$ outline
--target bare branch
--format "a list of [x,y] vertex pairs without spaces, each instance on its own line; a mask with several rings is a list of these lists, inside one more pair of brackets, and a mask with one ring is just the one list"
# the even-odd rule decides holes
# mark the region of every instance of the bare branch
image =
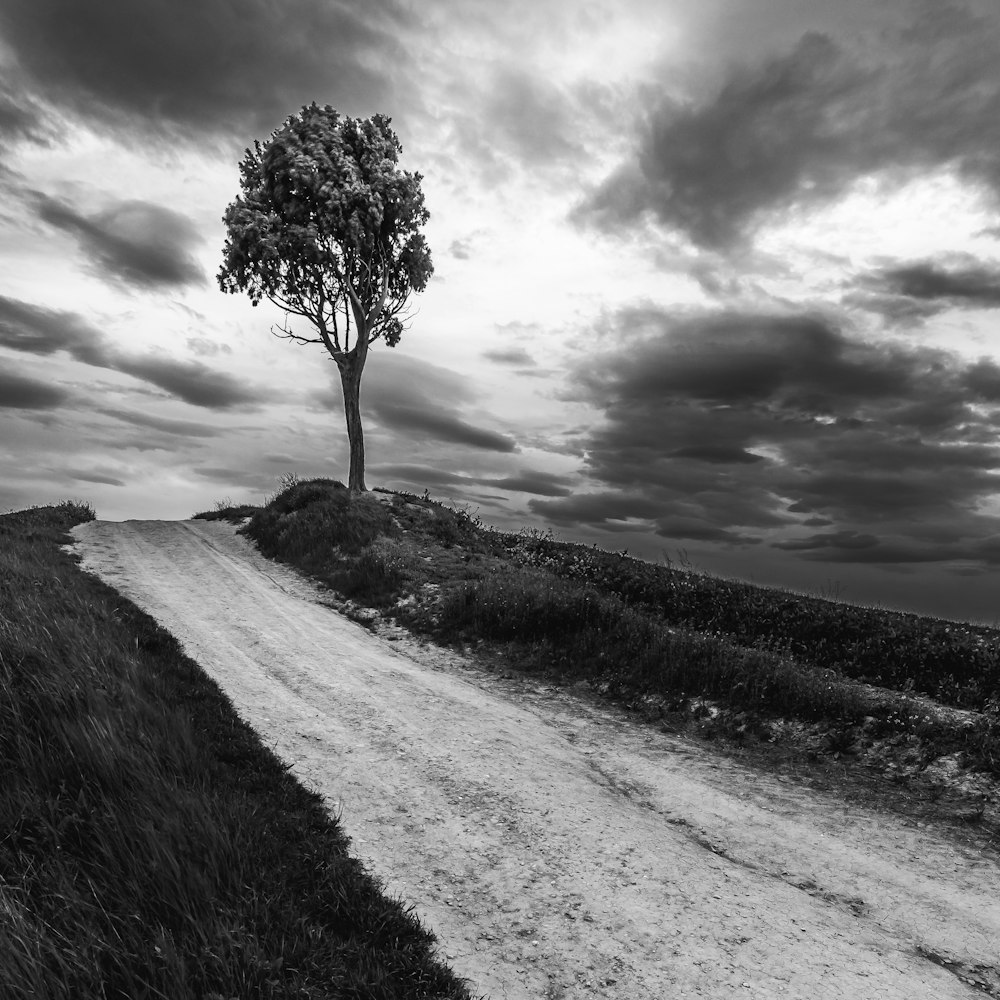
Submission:
[[288,327],[288,314],[286,313],[283,325],[273,324],[271,328],[271,333],[280,339],[284,339],[293,341],[299,344],[322,343],[322,340],[318,338],[309,338],[296,333]]

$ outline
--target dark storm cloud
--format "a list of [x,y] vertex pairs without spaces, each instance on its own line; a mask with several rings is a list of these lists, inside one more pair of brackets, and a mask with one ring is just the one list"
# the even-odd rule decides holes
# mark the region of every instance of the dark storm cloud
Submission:
[[496,452],[512,452],[516,450],[516,443],[512,438],[494,431],[474,426],[455,415],[429,406],[413,407],[398,404],[390,400],[379,400],[369,404],[368,408],[384,427],[403,432],[410,436],[427,435],[437,440]]
[[964,256],[956,262],[921,261],[882,269],[861,279],[859,290],[847,299],[894,319],[923,318],[949,308],[988,309],[1000,307],[1000,270],[979,264]]
[[62,350],[84,363],[106,368],[107,351],[102,334],[88,325],[82,318],[72,313],[57,311],[0,295],[0,346],[41,356],[47,356]]
[[[619,329],[633,334],[633,349],[621,352],[614,363],[613,377],[628,385],[631,402],[646,400],[695,400],[720,406],[751,405],[779,398],[785,418],[800,411],[809,417],[840,412],[845,400],[900,394],[916,375],[915,369],[935,362],[933,351],[920,358],[849,341],[819,317],[726,313],[676,321],[660,310],[639,308],[622,310],[615,321]],[[595,365],[580,377],[595,386],[606,384],[608,373],[602,365]],[[706,441],[705,445],[719,446],[728,442]]]
[[531,509],[555,523],[600,526],[632,517],[663,536],[743,546],[766,540],[802,558],[884,563],[979,558],[977,542],[1000,531],[1000,518],[985,512],[1000,492],[1000,368],[987,359],[972,363],[948,352],[904,344],[872,344],[854,340],[816,316],[773,316],[730,313],[677,319],[653,308],[622,310],[598,332],[603,340],[621,345],[615,353],[598,355],[576,375],[581,397],[601,409],[604,417],[583,442],[596,492],[531,503]]
[[6,368],[0,371],[0,408],[44,410],[57,408],[67,400],[68,394],[65,390],[48,382],[35,379]]
[[788,551],[805,551],[829,548],[854,550],[871,548],[878,545],[878,538],[870,534],[860,534],[854,531],[836,531],[825,533],[819,533],[804,537],[775,542],[774,547]]
[[462,412],[463,407],[475,401],[475,392],[464,378],[451,370],[404,354],[384,351],[366,369],[361,401],[365,413],[398,437],[419,443],[428,438],[478,449],[507,453],[517,451],[517,443],[509,436],[471,422]]
[[430,466],[418,465],[383,463],[369,467],[371,472],[375,473],[385,481],[401,481],[411,485],[427,486],[432,485],[447,485],[460,484],[468,481],[464,476]]
[[96,121],[116,125],[221,133],[243,137],[245,130],[270,130],[301,105],[316,100],[374,111],[389,95],[393,75],[386,67],[398,67],[407,55],[397,36],[409,24],[403,5],[390,0],[332,3],[327,0],[202,0],[180,3],[171,0],[86,0],[11,0],[0,9],[0,30],[33,90],[46,100]]
[[266,390],[250,385],[233,376],[213,370],[201,362],[182,361],[154,354],[132,355],[124,353],[76,314],[58,311],[0,296],[0,347],[43,356],[62,351],[81,363],[130,375],[196,406],[222,410],[259,404],[269,397]]
[[197,230],[185,216],[164,207],[137,200],[120,201],[93,215],[83,215],[66,203],[38,194],[36,198],[37,213],[41,219],[73,236],[90,263],[93,271],[107,280],[145,288],[170,287],[205,283],[205,276],[190,251],[200,240]]
[[716,445],[706,444],[687,445],[677,449],[671,453],[671,457],[678,458],[691,458],[706,462],[725,464],[732,463],[752,464],[763,460],[763,456],[751,453],[741,448],[724,445]]
[[540,496],[566,496],[570,495],[569,482],[565,477],[533,470],[523,470],[516,474],[504,477],[481,477],[462,475],[428,466],[397,464],[382,464],[371,468],[381,476],[415,485],[464,486],[490,486],[502,489],[528,493]]
[[[972,562],[980,564],[978,570],[1000,564],[1000,557],[996,545],[978,541],[970,545],[957,542],[933,545],[919,544],[908,538],[881,540],[875,545],[841,546],[819,547],[795,553],[805,561],[844,564],[878,565],[886,568],[903,570],[914,564]],[[970,567],[955,567],[954,572],[962,573],[972,571]]]
[[0,70],[0,136],[5,144],[22,140],[44,145],[54,137],[54,129],[50,118],[37,102],[31,99],[11,77]]
[[979,401],[991,403],[1000,403],[1000,365],[988,358],[983,358],[967,368],[963,373],[963,384]]
[[654,518],[662,511],[662,507],[655,499],[639,494],[630,495],[622,493],[603,492],[603,493],[574,494],[563,500],[534,500],[529,502],[530,509],[554,523],[566,526],[582,523],[609,528],[615,527],[615,523]]
[[841,195],[861,176],[887,172],[905,177],[909,171],[951,170],[1000,197],[1000,19],[993,15],[975,17],[958,4],[925,5],[906,30],[870,43],[868,52],[851,52],[828,35],[809,32],[792,49],[756,65],[735,69],[710,98],[689,105],[666,100],[651,108],[637,140],[635,154],[581,207],[581,215],[613,228],[650,211],[662,224],[685,231],[694,241],[707,246],[726,246],[761,223],[797,206],[816,204]]
[[570,482],[566,477],[534,470],[525,470],[517,474],[505,477],[479,480],[481,484],[540,496],[557,497],[570,496]]
[[98,473],[71,469],[61,470],[61,474],[74,480],[104,485],[109,485],[117,487],[125,487],[126,483],[118,478]]
[[948,270],[926,263],[886,270],[882,276],[889,289],[901,295],[919,299],[933,299],[966,300],[972,305],[1000,306],[1000,272],[983,268],[973,268]]
[[178,360],[168,357],[149,354],[141,357],[127,357],[119,354],[115,359],[114,369],[156,386],[168,393],[192,405],[212,409],[228,409],[261,402],[261,394],[229,374],[217,371],[200,362]]
[[663,537],[674,539],[722,543],[728,545],[747,545],[760,544],[761,538],[734,532],[707,524],[694,518],[664,518],[656,521],[655,533]]

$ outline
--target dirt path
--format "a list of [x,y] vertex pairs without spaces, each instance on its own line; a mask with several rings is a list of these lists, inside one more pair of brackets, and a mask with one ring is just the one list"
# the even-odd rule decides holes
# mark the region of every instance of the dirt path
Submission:
[[385,641],[316,602],[312,587],[287,570],[265,560],[225,522],[92,522],[73,529],[84,565],[152,614],[223,687],[243,715],[307,785],[320,791],[342,818],[356,854],[434,929],[453,967],[493,1000],[600,997],[643,998],[949,998],[1000,995],[1000,867],[930,832],[748,771],[695,745],[630,724],[611,709],[597,709],[563,691],[528,689],[461,664],[454,656]]

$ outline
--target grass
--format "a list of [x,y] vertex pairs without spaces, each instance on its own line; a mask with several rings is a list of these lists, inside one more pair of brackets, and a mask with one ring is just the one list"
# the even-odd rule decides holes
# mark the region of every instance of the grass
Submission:
[[[7,1000],[158,998],[186,1000],[363,998],[369,1000],[470,997],[462,981],[432,956],[433,938],[401,903],[383,896],[379,886],[349,854],[347,837],[316,795],[303,789],[237,714],[224,694],[153,620],[79,568],[60,547],[72,526],[95,517],[89,506],[70,503],[0,516],[0,996]],[[324,530],[324,520],[306,520],[310,530]]]
[[[665,707],[696,706],[709,697],[746,731],[769,733],[768,718],[826,723],[827,745],[835,752],[875,739],[907,736],[927,759],[958,752],[966,767],[1000,775],[1000,632],[994,629],[851,605],[728,580],[557,540],[537,532],[504,533],[425,497],[382,491],[354,496],[334,480],[297,481],[293,478],[241,528],[268,556],[285,561],[360,604],[380,609],[416,632],[456,645],[472,645],[502,657],[504,664],[588,681],[599,690],[635,703],[652,700]],[[960,726],[932,708],[935,704],[975,712],[968,725]]]

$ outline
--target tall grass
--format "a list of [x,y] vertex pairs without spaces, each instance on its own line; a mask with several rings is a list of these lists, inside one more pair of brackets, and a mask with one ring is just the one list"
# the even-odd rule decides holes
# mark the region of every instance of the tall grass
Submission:
[[[602,688],[630,696],[655,694],[674,701],[707,695],[733,708],[842,725],[866,723],[875,733],[918,733],[930,752],[964,750],[969,763],[1000,774],[1000,631],[844,604],[709,576],[552,539],[536,532],[504,533],[486,528],[470,515],[409,494],[353,495],[330,479],[290,483],[242,529],[271,557],[282,559],[364,603],[384,607],[410,627],[445,641],[485,642],[502,651],[510,664],[600,680]],[[912,696],[921,693],[984,713],[974,726],[958,732],[925,716]]]
[[514,644],[522,659],[582,676],[610,679],[618,687],[644,693],[705,695],[722,698],[735,707],[774,710],[808,718],[860,719],[875,708],[871,698],[863,698],[861,689],[830,670],[805,670],[790,658],[769,650],[748,648],[709,635],[668,627],[660,620],[592,587],[559,579],[538,570],[507,566],[449,591],[440,604],[438,625],[445,631]]
[[366,998],[468,998],[463,982],[432,957],[433,938],[400,903],[387,898],[349,853],[347,839],[318,796],[303,789],[236,714],[226,696],[153,620],[78,568],[58,547],[70,526],[94,516],[87,507],[64,505],[0,516],[0,995],[6,1000],[145,998],[225,1000],[229,998]]
[[869,683],[919,692],[960,707],[981,708],[1000,698],[1000,634],[996,629],[812,598],[737,581],[724,580],[578,545],[559,542],[538,533],[498,534],[495,540],[511,562],[543,569],[559,578],[593,585],[678,627],[725,636],[742,645],[781,648],[800,662],[826,668]]

